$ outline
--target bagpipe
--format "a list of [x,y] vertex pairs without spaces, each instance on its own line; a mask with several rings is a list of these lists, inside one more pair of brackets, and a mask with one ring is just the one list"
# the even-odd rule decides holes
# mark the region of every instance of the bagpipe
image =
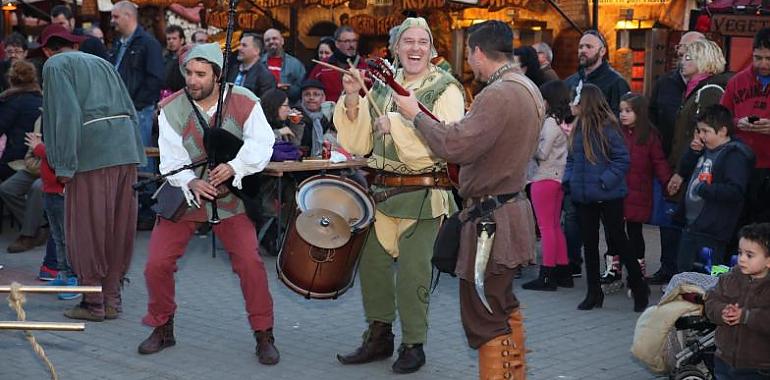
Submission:
[[[235,23],[237,0],[229,0],[228,21],[226,35],[224,59],[220,82],[214,125],[209,127],[200,115],[196,113],[200,120],[203,131],[203,141],[206,152],[206,158],[161,175],[140,181],[133,185],[134,190],[139,190],[152,183],[159,183],[168,177],[185,170],[194,169],[205,165],[210,170],[223,163],[227,163],[235,158],[243,145],[243,141],[233,134],[222,128],[224,98],[228,87],[226,80],[230,65],[233,32]],[[219,198],[231,193],[243,201],[247,216],[255,222],[261,222],[260,202],[258,198],[260,186],[260,179],[258,175],[250,175],[242,178],[241,189],[234,187],[232,178],[217,189]],[[167,192],[174,192],[174,195],[162,197],[157,192],[154,197],[160,203],[165,198],[174,203],[185,201],[180,205],[159,205],[161,209],[168,209],[167,215],[180,214],[177,210],[184,209],[186,205],[186,199],[180,195],[182,189],[165,186],[160,186],[168,188]],[[212,213],[209,224],[217,224],[221,221],[218,214],[217,200],[216,198],[212,200]]]

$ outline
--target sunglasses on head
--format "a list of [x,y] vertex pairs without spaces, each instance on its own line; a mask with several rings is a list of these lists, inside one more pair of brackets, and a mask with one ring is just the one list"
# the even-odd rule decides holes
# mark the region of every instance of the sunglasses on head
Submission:
[[604,37],[596,30],[590,29],[592,30],[586,30],[582,35],[582,36],[591,35],[597,37],[605,48],[607,48],[607,43]]

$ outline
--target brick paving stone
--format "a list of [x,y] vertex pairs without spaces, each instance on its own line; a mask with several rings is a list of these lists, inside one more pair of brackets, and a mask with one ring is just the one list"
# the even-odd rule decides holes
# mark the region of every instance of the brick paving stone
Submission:
[[[277,278],[274,257],[264,257],[274,302],[276,343],[283,359],[277,366],[260,366],[254,353],[255,342],[249,329],[237,277],[232,272],[227,254],[220,250],[215,258],[211,257],[209,238],[192,239],[175,277],[178,308],[175,320],[177,345],[155,355],[143,356],[136,353],[136,347],[152,330],[139,322],[146,309],[147,293],[143,275],[149,233],[138,233],[135,254],[129,274],[131,281],[124,289],[124,310],[118,320],[87,324],[85,332],[35,332],[63,379],[108,379],[112,380],[175,379],[351,379],[372,380],[398,377],[390,371],[393,359],[357,366],[342,366],[335,358],[336,353],[352,351],[360,342],[365,324],[358,285],[337,300],[307,300],[287,289]],[[633,303],[623,292],[607,295],[604,308],[591,311],[575,310],[585,293],[585,279],[576,278],[576,288],[550,292],[522,291],[520,284],[538,275],[536,267],[524,269],[524,278],[515,281],[515,291],[522,304],[528,338],[529,380],[621,379],[627,380],[655,379],[629,353],[637,313],[632,312]],[[456,279],[443,275],[431,301],[429,338],[426,346],[427,364],[420,372],[404,377],[410,379],[474,379],[477,375],[476,352],[467,347],[460,323]],[[48,376],[44,365],[37,359],[20,332],[0,331],[0,380],[42,379]],[[44,254],[42,247],[23,254],[0,253],[0,262],[6,267],[0,271],[0,285],[18,281],[28,284],[40,284],[34,279]],[[66,321],[61,312],[79,301],[58,301],[54,295],[29,295],[25,307],[29,320]],[[645,230],[648,271],[657,270],[659,253],[657,229],[648,226]],[[15,237],[15,231],[6,231],[0,238],[0,247],[6,247]],[[6,307],[0,307],[0,320],[13,320],[16,316]],[[400,330],[395,324],[396,344],[400,343]],[[652,291],[655,303],[661,292],[657,288]]]

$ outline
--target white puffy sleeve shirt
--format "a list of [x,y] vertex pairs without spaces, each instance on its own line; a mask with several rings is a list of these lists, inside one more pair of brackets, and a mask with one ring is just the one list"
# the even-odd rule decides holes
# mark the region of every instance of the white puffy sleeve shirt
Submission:
[[[269,162],[272,155],[272,149],[275,139],[273,132],[268,123],[259,102],[253,108],[243,127],[243,139],[244,143],[234,159],[228,162],[234,171],[233,185],[240,189],[243,177],[262,171]],[[162,109],[159,115],[159,138],[158,143],[160,155],[160,162],[159,167],[161,173],[167,173],[192,163],[190,156],[184,147],[182,136],[171,127]],[[197,178],[193,170],[188,169],[168,177],[169,184],[182,188],[189,205],[194,197],[188,186],[190,181]],[[210,118],[216,110],[216,104],[205,112]]]

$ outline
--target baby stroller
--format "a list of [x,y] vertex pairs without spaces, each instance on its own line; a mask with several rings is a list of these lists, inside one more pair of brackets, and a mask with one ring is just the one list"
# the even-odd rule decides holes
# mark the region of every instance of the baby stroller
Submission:
[[717,278],[699,273],[688,272],[674,276],[665,290],[665,294],[658,305],[648,308],[637,321],[632,348],[633,355],[647,366],[652,372],[667,376],[672,380],[713,380],[713,357],[715,350],[714,336],[716,327],[704,316],[704,294],[717,284]]
[[[669,344],[674,348],[679,348],[679,350],[670,350],[673,354],[673,369],[669,375],[670,380],[708,380],[713,378],[713,358],[715,350],[715,326],[703,314],[679,317],[675,323],[675,331],[669,335]],[[702,304],[703,301],[701,297],[697,302]]]

